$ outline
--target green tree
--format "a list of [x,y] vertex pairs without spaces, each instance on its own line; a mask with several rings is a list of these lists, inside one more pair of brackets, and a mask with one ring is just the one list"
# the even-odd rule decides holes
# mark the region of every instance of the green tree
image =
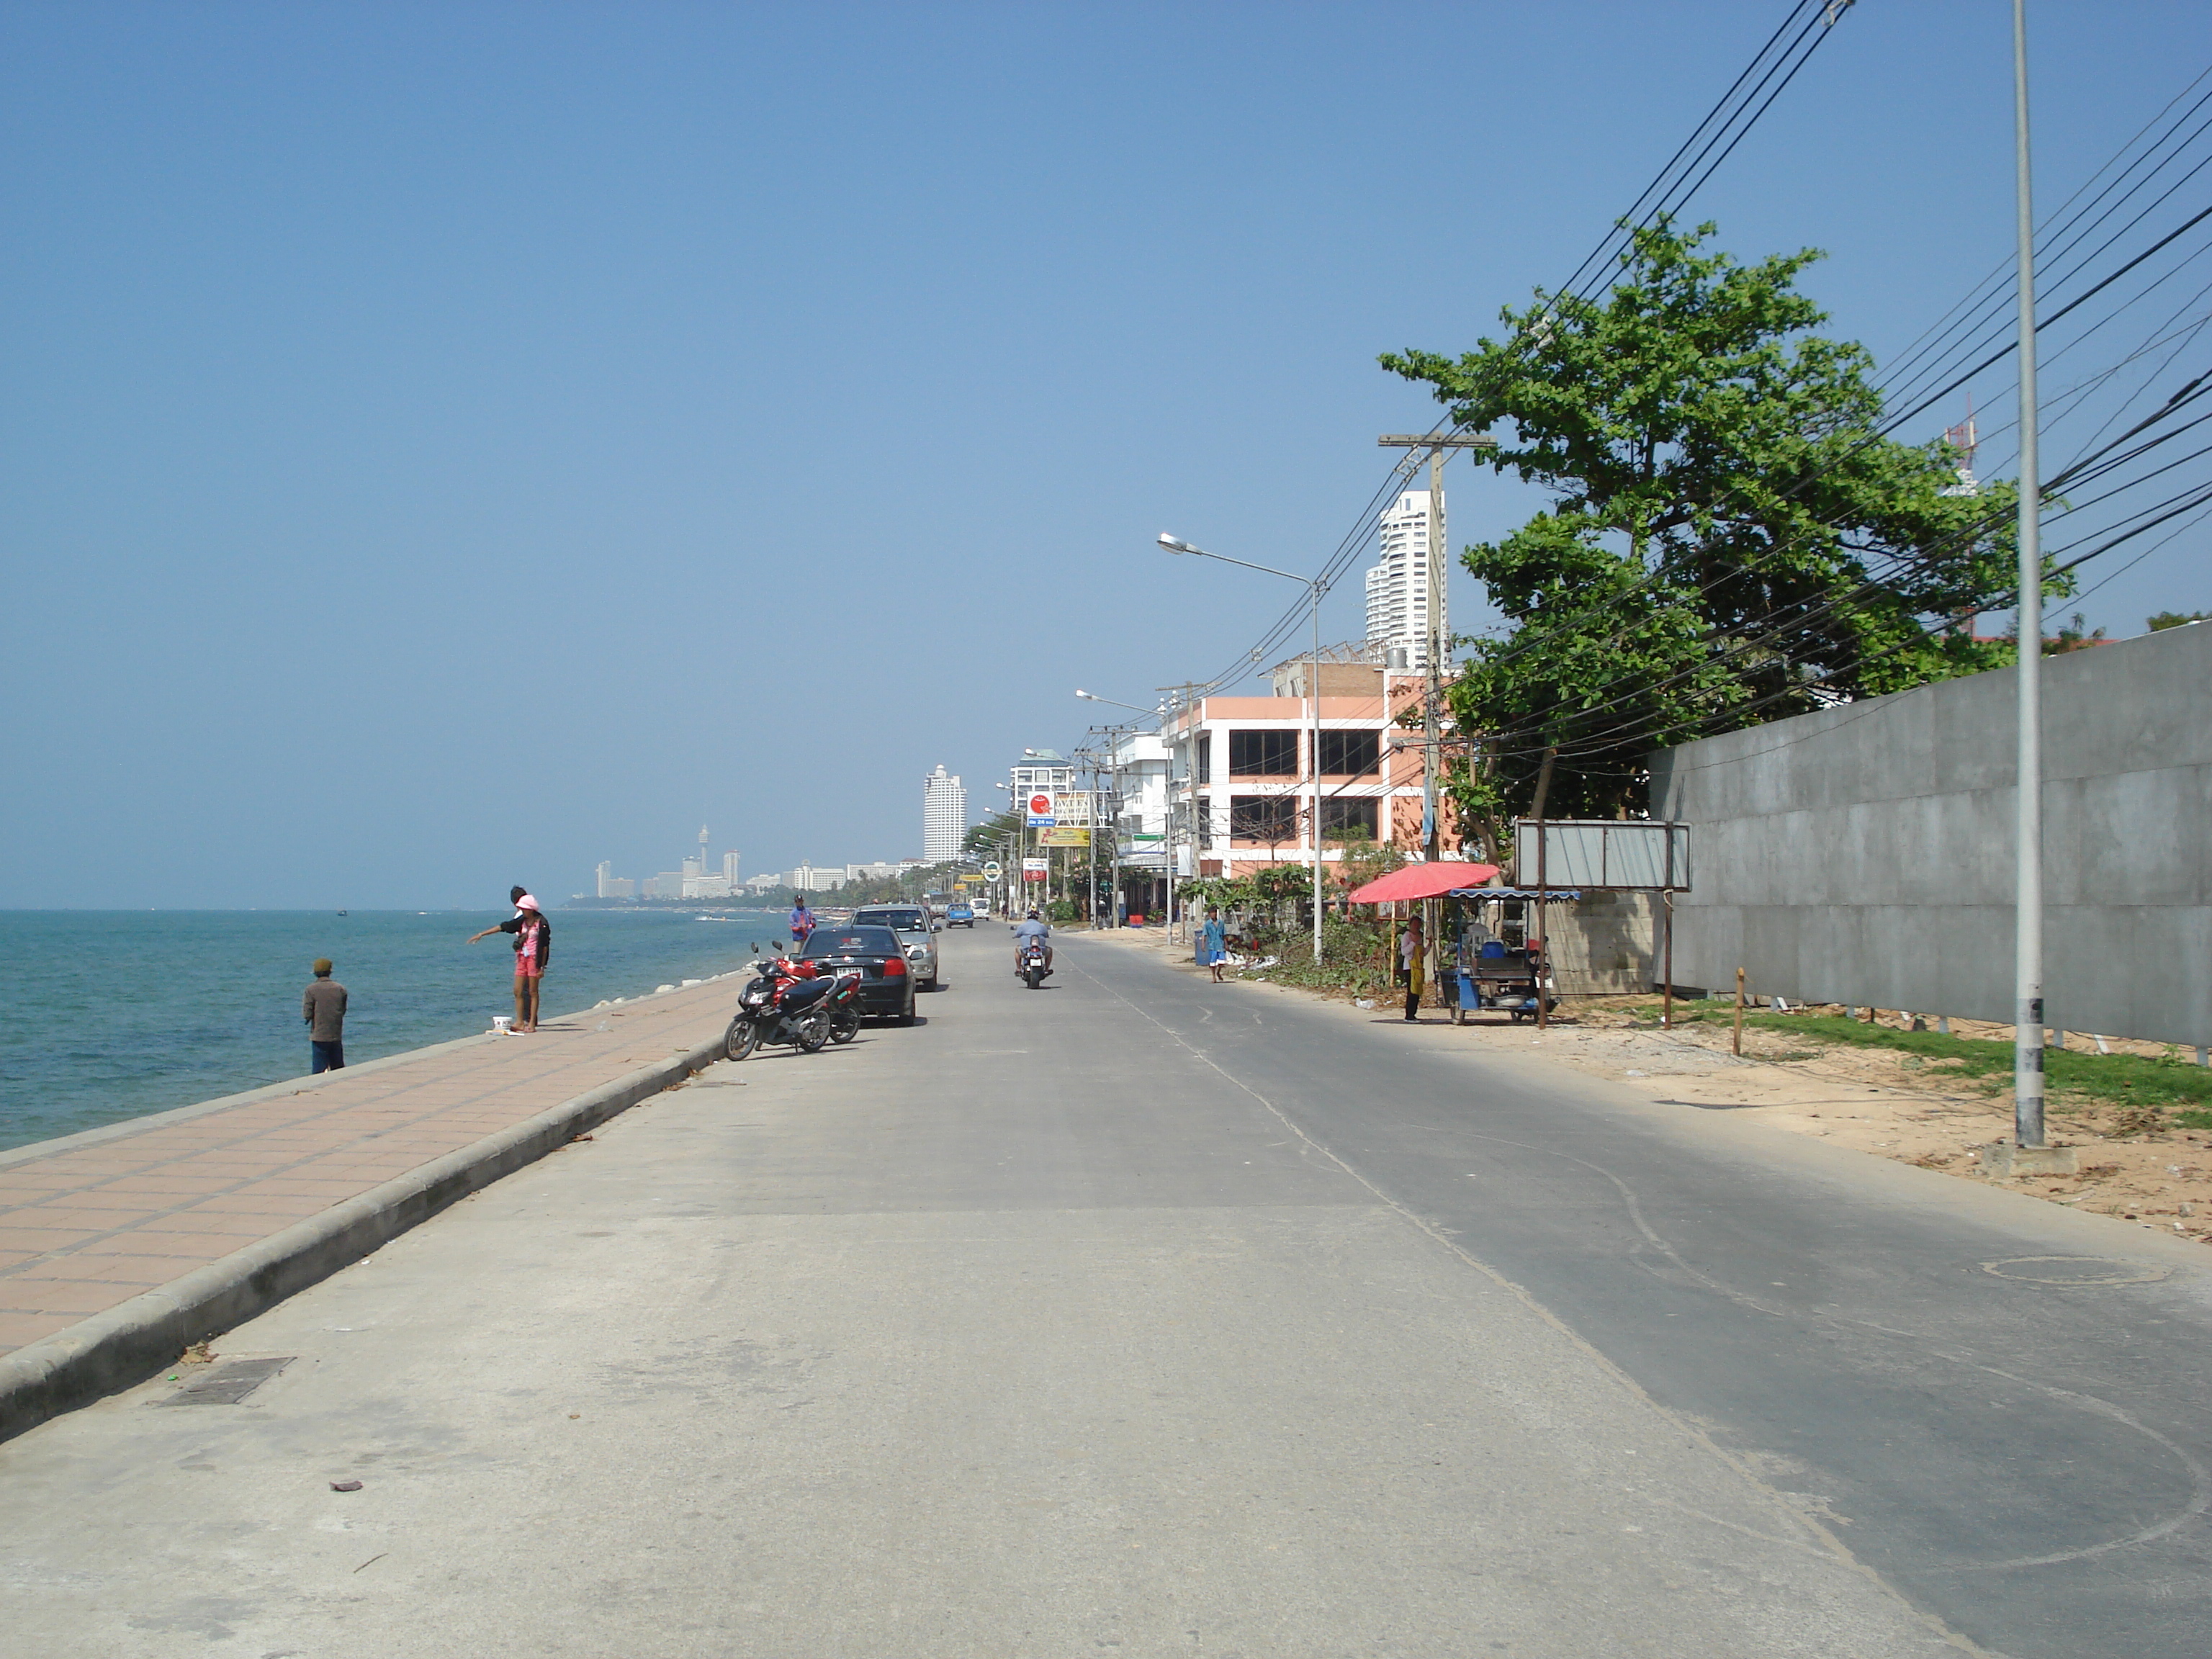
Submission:
[[2190,612],[2162,611],[2153,615],[2147,619],[2147,627],[2149,631],[2160,631],[2198,622],[2212,620],[2212,612],[2200,611]]
[[1383,367],[1432,387],[1459,428],[1497,430],[1500,447],[1480,459],[1550,490],[1553,504],[1505,538],[1466,549],[1462,560],[1511,624],[1502,637],[1474,641],[1449,692],[1453,713],[1479,757],[1455,769],[1454,793],[1486,851],[1498,848],[1506,818],[1542,805],[1550,816],[1610,816],[1645,805],[1645,755],[1680,741],[2009,662],[2010,646],[1975,641],[1960,618],[2011,600],[2014,492],[2005,483],[1956,494],[1958,455],[1942,443],[1914,447],[1879,435],[1881,405],[1864,349],[1813,333],[1826,316],[1794,286],[1813,249],[1747,265],[1704,246],[1714,227],[1685,234],[1664,222],[1635,232],[1610,293],[1591,301],[1539,292],[1528,309],[1501,313],[1510,332],[1455,359],[1419,350],[1383,356]]
[[990,858],[999,854],[1003,842],[1018,835],[1023,830],[1025,817],[1019,807],[1010,807],[970,827],[963,836],[962,848],[963,854],[974,858]]

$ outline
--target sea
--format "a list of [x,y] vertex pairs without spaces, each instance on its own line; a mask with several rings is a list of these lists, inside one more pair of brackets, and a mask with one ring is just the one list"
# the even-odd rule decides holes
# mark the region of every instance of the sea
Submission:
[[[469,936],[513,913],[502,911],[202,912],[0,911],[0,1149],[43,1140],[305,1075],[310,1054],[299,1003],[315,958],[329,957],[349,995],[343,1046],[349,1065],[488,1030],[493,1015],[512,1014],[513,956],[504,934],[467,945]],[[704,920],[689,911],[556,910],[550,912],[555,944],[543,994],[544,1018],[742,967],[761,945],[782,937],[781,912],[735,911]]]

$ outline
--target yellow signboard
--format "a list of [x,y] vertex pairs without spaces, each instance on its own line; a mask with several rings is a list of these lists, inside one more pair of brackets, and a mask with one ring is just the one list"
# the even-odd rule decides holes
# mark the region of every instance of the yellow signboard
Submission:
[[1046,847],[1089,848],[1091,830],[1086,827],[1058,826],[1037,831],[1037,845]]

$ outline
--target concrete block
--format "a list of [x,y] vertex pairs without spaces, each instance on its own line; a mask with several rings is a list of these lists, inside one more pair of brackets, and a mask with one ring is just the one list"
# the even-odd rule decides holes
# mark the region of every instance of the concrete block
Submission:
[[1977,1157],[1979,1173],[1998,1179],[2043,1176],[2072,1176],[2078,1173],[2077,1149],[2070,1146],[2020,1147],[2009,1142],[2000,1142],[1981,1147]]

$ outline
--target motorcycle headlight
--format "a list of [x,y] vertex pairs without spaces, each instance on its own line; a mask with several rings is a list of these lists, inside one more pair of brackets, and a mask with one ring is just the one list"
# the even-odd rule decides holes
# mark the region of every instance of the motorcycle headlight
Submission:
[[766,993],[760,991],[749,991],[744,994],[741,1000],[742,1006],[749,1007],[757,1006],[766,1000]]

